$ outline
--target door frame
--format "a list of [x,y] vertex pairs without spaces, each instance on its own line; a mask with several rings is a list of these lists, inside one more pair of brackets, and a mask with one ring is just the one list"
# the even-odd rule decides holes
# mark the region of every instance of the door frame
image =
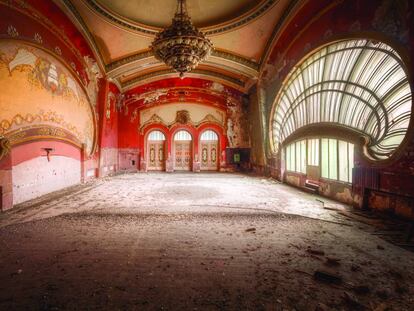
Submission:
[[146,167],[145,170],[148,171],[150,155],[148,154],[150,153],[149,142],[148,138],[151,133],[157,131],[161,132],[164,136],[165,140],[163,142],[164,146],[164,151],[163,168],[160,170],[152,170],[155,171],[166,171],[166,166],[168,142],[168,136],[163,129],[156,127],[158,128],[152,128],[146,133],[145,138],[145,145],[144,143],[145,148],[144,152],[145,156]]
[[[213,128],[207,127],[205,128],[203,128],[199,133],[199,140],[198,138],[199,148],[198,148],[200,155],[199,154],[200,159],[200,170],[203,171],[219,171],[220,169],[220,165],[221,145],[221,137],[217,130]],[[217,136],[216,147],[217,147],[216,154],[216,169],[214,170],[203,170],[201,169],[202,157],[202,142],[201,137],[204,132],[207,132],[205,131],[210,131],[214,132]]]
[[195,150],[194,149],[194,142],[195,144],[194,138],[195,138],[192,132],[187,128],[180,128],[182,127],[175,129],[172,133],[171,138],[172,156],[173,170],[175,171],[179,171],[181,170],[176,170],[175,163],[176,147],[175,140],[175,136],[178,132],[183,131],[187,132],[191,137],[191,141],[189,141],[190,145],[190,167],[189,171],[190,173],[193,169],[194,155]]

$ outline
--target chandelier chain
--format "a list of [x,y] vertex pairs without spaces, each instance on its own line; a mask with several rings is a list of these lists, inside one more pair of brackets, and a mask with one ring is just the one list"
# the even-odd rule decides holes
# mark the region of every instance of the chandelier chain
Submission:
[[197,67],[199,63],[205,60],[210,55],[212,48],[212,43],[207,37],[192,24],[190,16],[188,14],[185,0],[178,0],[177,6],[177,10],[172,20],[172,24],[158,34],[153,42],[151,47],[156,58],[175,70],[180,73],[181,78],[188,72]]

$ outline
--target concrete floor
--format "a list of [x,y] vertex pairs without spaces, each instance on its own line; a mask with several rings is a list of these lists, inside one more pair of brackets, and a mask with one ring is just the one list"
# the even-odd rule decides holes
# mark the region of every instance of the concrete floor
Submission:
[[[369,226],[345,218],[336,211],[324,209],[319,198],[267,179],[236,174],[154,174],[123,175],[98,181],[92,184],[80,186],[30,202],[0,216],[0,310],[267,310],[414,310],[414,254],[391,244],[370,233]],[[348,208],[323,198],[326,206],[342,209]]]

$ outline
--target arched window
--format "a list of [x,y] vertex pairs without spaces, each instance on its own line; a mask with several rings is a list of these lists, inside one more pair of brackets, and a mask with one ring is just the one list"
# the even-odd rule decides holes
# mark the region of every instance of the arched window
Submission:
[[181,130],[182,131],[178,131],[174,136],[174,141],[191,141],[192,139],[191,135],[187,131]]
[[365,39],[357,40],[353,39],[336,42],[319,49],[305,59],[290,72],[276,98],[271,125],[271,134],[274,151],[278,150],[279,146],[283,141],[297,130],[303,127],[320,123],[327,125],[332,124],[348,128],[369,139],[368,148],[371,157],[378,160],[389,158],[399,146],[406,135],[410,120],[412,105],[412,95],[404,64],[397,52],[385,43]]
[[153,131],[149,134],[148,139],[150,141],[164,141],[166,140],[165,135],[160,131],[156,130],[154,131]]
[[210,130],[207,130],[203,132],[200,139],[202,141],[218,141],[218,136],[214,131]]

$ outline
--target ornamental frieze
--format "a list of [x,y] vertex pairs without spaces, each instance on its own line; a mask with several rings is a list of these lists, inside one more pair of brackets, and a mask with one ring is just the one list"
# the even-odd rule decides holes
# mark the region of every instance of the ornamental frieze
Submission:
[[164,121],[161,117],[154,113],[151,118],[146,121],[140,128],[140,133],[143,134],[146,127],[150,125],[157,124],[165,126],[169,129],[177,125],[189,125],[198,128],[203,125],[208,123],[211,124],[215,124],[223,128],[223,123],[214,116],[208,113],[203,119],[198,122],[192,122],[189,112],[185,110],[181,110],[176,112],[176,117],[174,121],[169,123]]
[[23,143],[42,140],[61,140],[69,143],[77,147],[81,148],[82,144],[74,135],[60,128],[49,126],[33,126],[31,127],[23,128],[7,134],[6,138],[9,142],[11,146],[14,146]]

